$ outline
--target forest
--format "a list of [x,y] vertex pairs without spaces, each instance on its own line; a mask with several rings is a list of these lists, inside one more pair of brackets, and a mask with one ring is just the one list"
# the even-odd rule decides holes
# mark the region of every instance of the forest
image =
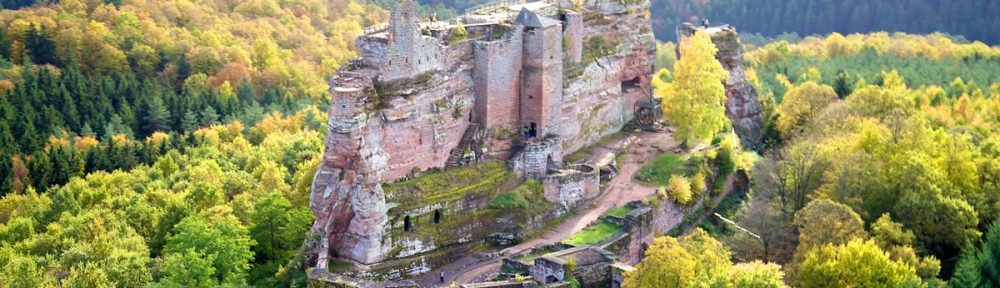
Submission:
[[1000,27],[1000,2],[994,1],[966,0],[943,1],[939,0],[846,0],[842,1],[822,0],[715,0],[695,1],[673,0],[652,0],[654,26],[657,38],[665,40],[676,39],[674,28],[683,21],[699,22],[703,18],[713,22],[733,25],[740,31],[761,34],[774,37],[787,32],[802,35],[824,35],[835,32],[844,33],[864,33],[884,31],[923,34],[938,32],[964,36],[965,38],[995,45],[1000,43],[1000,36],[995,33]]
[[[739,227],[719,221],[707,221],[689,235],[658,237],[635,272],[627,274],[625,284],[634,287],[877,287],[995,287],[1000,285],[1000,205],[1000,69],[999,48],[976,43],[958,43],[941,34],[923,35],[876,33],[810,37],[794,43],[781,41],[750,49],[746,56],[747,76],[760,93],[765,119],[765,148],[750,170],[753,190],[732,216]],[[707,142],[714,133],[731,133],[713,121],[688,121],[692,118],[714,119],[723,112],[714,109],[724,91],[715,81],[702,81],[721,70],[707,36],[702,33],[679,45],[686,56],[658,74],[655,91],[664,100],[667,119],[679,131],[696,131],[673,135],[689,145]]]
[[8,287],[127,287],[304,286],[301,244],[313,219],[308,207],[309,187],[321,151],[328,103],[326,78],[343,62],[355,56],[352,42],[365,26],[384,21],[386,13],[375,6],[355,1],[140,1],[62,0],[55,4],[30,6],[35,1],[2,1],[3,8],[21,8],[0,11],[0,196],[0,285]]

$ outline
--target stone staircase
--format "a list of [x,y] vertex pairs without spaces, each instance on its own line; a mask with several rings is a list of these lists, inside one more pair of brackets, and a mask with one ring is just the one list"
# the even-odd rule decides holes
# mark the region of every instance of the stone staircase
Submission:
[[464,133],[458,145],[452,150],[450,155],[446,163],[445,168],[451,168],[463,165],[462,161],[466,150],[472,143],[473,139],[478,131],[479,127],[479,123],[471,123],[467,128]]

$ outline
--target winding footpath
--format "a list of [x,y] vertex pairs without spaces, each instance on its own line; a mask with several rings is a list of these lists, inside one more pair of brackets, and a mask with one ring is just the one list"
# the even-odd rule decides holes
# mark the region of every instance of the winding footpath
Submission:
[[[644,186],[632,181],[635,174],[645,165],[652,161],[661,153],[672,150],[678,145],[667,132],[640,132],[633,135],[633,142],[627,147],[618,175],[609,182],[601,196],[578,208],[575,215],[552,228],[539,237],[529,240],[495,253],[485,254],[471,253],[444,266],[419,276],[412,280],[422,287],[446,287],[453,282],[461,284],[489,280],[483,279],[499,271],[502,262],[501,255],[509,255],[523,252],[537,246],[556,243],[578,232],[597,219],[609,209],[634,201],[642,200],[656,193],[656,188]],[[614,151],[616,146],[629,138],[622,138],[608,146],[591,148],[593,157],[599,157],[609,151]],[[445,272],[445,280],[443,284],[439,280],[440,272]]]

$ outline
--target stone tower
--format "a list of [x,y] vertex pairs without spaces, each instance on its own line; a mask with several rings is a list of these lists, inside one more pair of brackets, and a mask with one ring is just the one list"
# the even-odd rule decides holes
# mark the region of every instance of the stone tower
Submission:
[[391,13],[388,26],[388,41],[386,62],[382,69],[383,80],[392,80],[411,77],[439,68],[442,49],[441,45],[436,39],[421,34],[419,21],[413,0],[400,0]]
[[560,21],[541,16],[525,8],[521,10],[514,23],[524,26],[525,30],[523,38],[524,48],[520,101],[520,125],[529,131],[530,137],[541,137],[559,132],[560,109],[562,105],[563,79],[562,72],[562,26]]

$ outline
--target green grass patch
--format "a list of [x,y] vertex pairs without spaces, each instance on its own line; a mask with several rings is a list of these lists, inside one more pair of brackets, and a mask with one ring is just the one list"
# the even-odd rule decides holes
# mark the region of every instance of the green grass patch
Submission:
[[492,194],[497,193],[501,185],[515,176],[502,161],[489,161],[481,163],[452,168],[442,171],[428,172],[418,177],[399,182],[382,185],[388,201],[400,204],[395,209],[406,211],[425,204],[459,200],[468,193],[479,193]]
[[491,208],[502,209],[526,209],[530,207],[532,203],[540,198],[544,199],[543,192],[543,188],[540,182],[534,179],[528,179],[526,182],[510,192],[502,194],[493,199],[490,206]]
[[652,163],[651,163],[640,169],[636,174],[635,179],[648,184],[667,185],[670,177],[676,174],[680,174],[686,176],[690,176],[697,172],[699,167],[705,162],[703,156],[693,156],[686,160],[684,160],[682,155],[670,152],[659,155]]
[[564,241],[562,242],[576,246],[589,245],[593,245],[617,233],[621,228],[619,225],[606,221],[601,220],[596,224],[587,227],[583,230],[573,235]]
[[349,262],[336,259],[333,259],[328,261],[328,270],[333,273],[344,272],[352,271],[353,265]]
[[609,210],[605,213],[605,215],[617,217],[622,218],[626,216],[630,213],[636,209],[627,206],[623,206],[621,207],[615,207]]

